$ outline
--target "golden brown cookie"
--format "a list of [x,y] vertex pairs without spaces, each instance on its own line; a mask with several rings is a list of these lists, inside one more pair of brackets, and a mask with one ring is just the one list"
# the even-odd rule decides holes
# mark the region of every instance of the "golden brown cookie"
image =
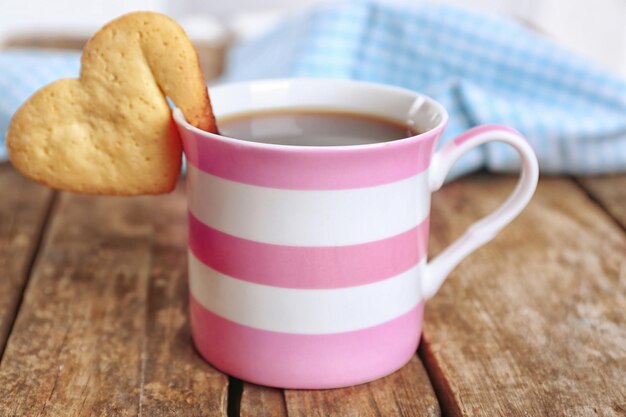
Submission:
[[180,171],[181,145],[166,98],[171,99],[191,124],[203,130],[216,131],[212,110],[196,52],[182,28],[167,16],[149,12],[138,12],[122,16],[106,25],[91,38],[83,49],[80,78],[59,80],[36,92],[13,116],[7,134],[7,144],[11,161],[16,168],[29,178],[58,189],[93,194],[129,195],[165,193],[173,189]]

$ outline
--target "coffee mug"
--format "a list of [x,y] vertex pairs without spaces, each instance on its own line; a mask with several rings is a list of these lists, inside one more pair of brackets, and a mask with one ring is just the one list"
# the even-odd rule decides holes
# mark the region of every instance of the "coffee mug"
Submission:
[[[389,142],[346,146],[295,146],[251,142],[204,132],[188,124],[178,109],[173,114],[181,135],[187,162],[190,303],[192,335],[198,352],[215,367],[244,381],[284,388],[320,389],[354,385],[377,379],[398,370],[415,355],[421,333],[424,301],[434,295],[450,271],[468,254],[490,240],[526,206],[536,187],[539,172],[536,157],[526,140],[511,128],[489,125],[472,128],[435,153],[434,148],[449,119],[445,109],[431,98],[402,88],[344,80],[314,79],[283,79],[239,83],[211,88],[210,92],[217,117],[275,109],[327,109],[375,115],[405,123],[410,120],[423,134]],[[431,193],[439,189],[453,163],[471,148],[496,140],[511,145],[521,157],[521,175],[516,188],[500,208],[480,221],[434,259],[427,261]]]

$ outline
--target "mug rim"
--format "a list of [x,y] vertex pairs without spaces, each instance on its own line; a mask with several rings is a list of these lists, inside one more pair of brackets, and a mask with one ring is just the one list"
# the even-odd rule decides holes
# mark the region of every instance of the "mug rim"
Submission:
[[364,144],[350,145],[307,145],[277,144],[258,142],[230,137],[202,130],[192,125],[186,120],[184,115],[178,107],[173,107],[173,119],[177,125],[198,135],[204,139],[210,138],[227,144],[273,150],[302,151],[306,152],[329,151],[347,151],[363,149],[388,148],[392,146],[403,146],[407,144],[426,140],[436,133],[441,133],[448,123],[449,115],[443,105],[431,97],[426,95],[406,88],[379,83],[364,81],[337,78],[309,77],[292,77],[288,78],[257,79],[216,85],[210,88],[216,90],[259,83],[272,84],[320,82],[341,83],[381,90],[394,91],[399,93],[413,95],[416,99],[420,97],[436,109],[441,118],[437,125],[430,129],[415,135],[390,141],[384,141]]

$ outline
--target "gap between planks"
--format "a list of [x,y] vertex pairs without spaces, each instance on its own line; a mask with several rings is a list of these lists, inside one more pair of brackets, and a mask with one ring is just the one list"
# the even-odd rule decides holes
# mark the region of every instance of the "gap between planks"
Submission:
[[24,276],[23,284],[14,295],[16,301],[13,309],[6,314],[5,319],[7,321],[5,334],[0,334],[0,364],[2,361],[6,345],[9,339],[16,319],[22,304],[24,294],[26,290],[43,241],[45,239],[50,219],[54,209],[58,193],[55,191],[51,193],[43,219],[37,235],[33,241],[32,252],[28,260]]
[[243,381],[233,376],[229,376],[228,379],[227,407],[227,417],[236,417],[240,416],[240,411],[242,394],[243,390]]
[[614,220],[617,225],[626,231],[626,174],[619,174],[617,175],[609,175],[590,177],[574,177],[573,179],[587,195],[589,198],[605,211],[608,216]]
[[0,354],[1,359],[8,339],[10,335],[22,301],[22,297],[33,268],[47,225],[54,200],[54,192],[47,188],[29,181],[15,171],[9,163],[0,163],[0,187],[3,197],[0,201]]

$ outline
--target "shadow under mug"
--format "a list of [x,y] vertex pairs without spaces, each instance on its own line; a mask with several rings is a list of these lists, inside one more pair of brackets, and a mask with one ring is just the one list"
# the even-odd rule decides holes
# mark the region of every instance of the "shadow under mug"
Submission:
[[[407,363],[416,352],[421,333],[424,301],[434,295],[450,271],[468,254],[490,240],[526,206],[536,187],[539,172],[536,157],[528,143],[514,129],[497,126],[482,126],[469,130],[434,154],[435,145],[449,118],[441,104],[418,93],[394,87],[346,80],[312,79],[283,79],[240,83],[210,88],[216,117],[274,109],[316,108],[371,114],[402,122],[412,121],[422,134],[394,141],[352,146],[298,146],[265,144],[229,138],[196,129],[187,123],[179,110],[173,111],[188,162],[189,266],[191,324],[194,343],[203,357],[218,369],[246,381],[275,387],[313,389],[342,387],[367,382],[392,373]],[[521,156],[521,176],[515,191],[495,212],[471,226],[468,231],[433,260],[427,260],[431,192],[440,188],[452,164],[468,150],[492,140],[510,144]]]

